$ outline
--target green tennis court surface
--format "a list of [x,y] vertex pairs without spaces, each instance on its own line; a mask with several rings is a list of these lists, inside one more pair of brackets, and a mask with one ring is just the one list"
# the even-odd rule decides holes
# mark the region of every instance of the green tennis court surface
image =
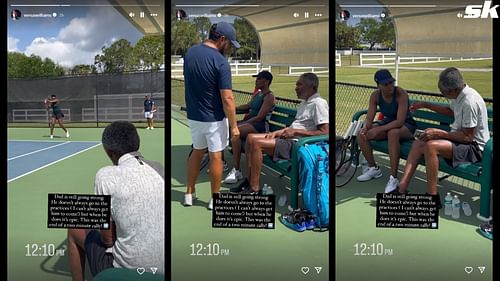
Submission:
[[[191,140],[189,129],[186,125],[186,117],[180,113],[172,110],[171,124],[172,128],[171,186],[172,252],[172,280],[179,281],[206,280],[290,280],[328,280],[329,271],[328,266],[328,232],[318,232],[306,231],[301,233],[290,230],[280,223],[278,219],[280,213],[288,212],[288,208],[276,206],[276,222],[275,229],[266,230],[240,229],[224,229],[211,227],[211,211],[207,210],[208,202],[210,198],[210,182],[209,175],[204,170],[200,172],[196,187],[198,199],[198,203],[190,207],[184,207],[182,203],[186,189],[187,165],[187,157],[190,150]],[[220,243],[220,249],[229,249],[229,256],[191,256],[191,243]],[[284,193],[289,193],[287,188],[290,184],[289,179],[281,178],[273,171],[263,167],[261,183],[271,184],[277,197]],[[235,185],[223,184],[221,189],[222,193]],[[232,166],[231,154],[226,151],[226,160]],[[306,275],[301,272],[302,267],[309,267],[310,271]],[[314,267],[322,267],[320,274],[316,273]]]
[[[336,280],[355,280],[359,281],[376,280],[405,280],[409,281],[426,280],[492,280],[493,258],[492,241],[480,235],[478,231],[479,224],[484,223],[476,218],[479,208],[479,192],[464,186],[445,180],[437,185],[443,201],[447,191],[458,195],[461,201],[467,201],[471,206],[473,213],[467,217],[462,211],[459,219],[453,219],[449,216],[444,215],[444,205],[439,214],[439,230],[419,229],[381,228],[375,227],[376,213],[376,193],[383,192],[390,173],[387,155],[376,154],[376,160],[382,168],[383,174],[381,178],[367,182],[357,182],[356,177],[361,173],[359,168],[353,179],[345,187],[335,189],[336,247]],[[369,246],[380,243],[383,245],[382,255],[355,255],[355,243],[365,243]],[[417,171],[409,187],[410,193],[425,193],[426,189],[425,173]],[[472,267],[474,271],[467,275],[465,270],[466,267]],[[368,249],[365,253],[376,253],[375,249]],[[477,267],[486,267],[482,275]]]
[[[94,186],[95,174],[100,168],[111,164],[100,144],[103,128],[74,128],[70,129],[71,138],[63,138],[63,131],[56,127],[55,132],[55,137],[52,141],[48,137],[48,128],[8,128],[9,147],[16,142],[17,150],[11,148],[8,158],[16,158],[8,162],[9,170],[15,170],[35,163],[39,169],[23,176],[9,182],[7,194],[8,222],[8,281],[36,280],[43,281],[66,281],[71,280],[66,247],[66,239],[67,233],[65,229],[47,229],[47,203],[48,193],[69,193],[94,194]],[[164,128],[157,128],[153,131],[138,128],[141,140],[140,151],[146,158],[164,163]],[[52,257],[48,255],[48,251],[43,249],[44,243],[47,250],[49,244],[54,244],[55,253]],[[19,160],[24,162],[16,168],[11,168],[10,163]],[[91,274],[87,271],[87,280],[91,280]],[[35,251],[33,244],[37,244],[39,249]],[[26,245],[30,247],[29,254]]]

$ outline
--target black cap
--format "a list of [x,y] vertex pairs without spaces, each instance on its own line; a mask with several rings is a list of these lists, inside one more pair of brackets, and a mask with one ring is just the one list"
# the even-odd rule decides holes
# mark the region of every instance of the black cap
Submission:
[[380,69],[375,73],[374,78],[375,82],[379,83],[380,84],[386,84],[394,82],[395,80],[392,76],[388,69]]
[[263,78],[268,81],[272,82],[273,78],[273,75],[268,71],[262,71],[255,75],[252,75],[252,77]]

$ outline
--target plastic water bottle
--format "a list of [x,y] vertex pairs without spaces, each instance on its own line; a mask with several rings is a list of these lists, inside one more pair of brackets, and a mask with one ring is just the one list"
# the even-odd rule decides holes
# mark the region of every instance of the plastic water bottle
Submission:
[[450,193],[451,192],[447,192],[447,194],[444,200],[445,210],[444,208],[445,215],[451,216],[452,214],[452,202],[453,198]]
[[265,183],[262,189],[262,195],[267,195],[268,193],[268,185],[266,184]]
[[452,202],[452,218],[457,219],[460,217],[460,208],[461,206],[460,201],[457,195],[454,195]]
[[267,194],[265,195],[270,195],[274,194],[272,187],[269,185],[268,187]]

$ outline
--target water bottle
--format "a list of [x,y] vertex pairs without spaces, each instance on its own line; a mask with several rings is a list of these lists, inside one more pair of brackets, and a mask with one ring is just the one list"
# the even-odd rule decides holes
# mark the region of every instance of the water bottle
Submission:
[[444,199],[444,203],[445,207],[444,211],[445,215],[451,216],[452,214],[452,202],[453,198],[450,193],[451,192],[447,192],[447,194],[445,198]]
[[460,201],[457,195],[454,195],[452,202],[452,218],[457,219],[460,217],[460,208],[461,206]]
[[262,189],[262,195],[267,195],[268,193],[268,185],[266,184],[265,183]]
[[270,195],[274,194],[272,187],[269,185],[268,187],[267,194],[265,195]]

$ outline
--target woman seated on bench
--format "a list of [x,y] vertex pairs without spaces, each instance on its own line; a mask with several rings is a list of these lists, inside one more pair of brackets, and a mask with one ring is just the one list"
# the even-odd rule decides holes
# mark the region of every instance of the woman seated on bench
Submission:
[[[391,174],[388,182],[385,188],[385,194],[397,189],[399,182],[397,178],[400,153],[400,140],[405,140],[413,138],[413,134],[417,127],[409,111],[409,100],[408,95],[404,89],[394,86],[394,79],[389,71],[385,69],[380,69],[375,74],[374,79],[378,87],[370,96],[369,105],[365,123],[358,136],[358,143],[363,154],[368,163],[368,168],[363,170],[363,173],[357,177],[357,181],[368,181],[374,178],[378,178],[382,177],[382,171],[376,164],[373,154],[373,150],[370,144],[370,140],[388,140]],[[385,119],[373,124],[376,112],[378,106]]]
[[256,77],[255,86],[259,91],[253,96],[249,103],[236,107],[236,111],[247,113],[242,121],[238,121],[238,126],[240,133],[240,140],[232,141],[231,143],[233,151],[233,161],[234,167],[225,178],[224,183],[235,183],[244,178],[240,168],[241,148],[241,140],[246,139],[247,135],[251,133],[264,133],[267,131],[266,126],[266,117],[272,112],[275,101],[275,96],[269,88],[273,78],[272,74],[267,71],[262,71],[258,74],[252,77]]

